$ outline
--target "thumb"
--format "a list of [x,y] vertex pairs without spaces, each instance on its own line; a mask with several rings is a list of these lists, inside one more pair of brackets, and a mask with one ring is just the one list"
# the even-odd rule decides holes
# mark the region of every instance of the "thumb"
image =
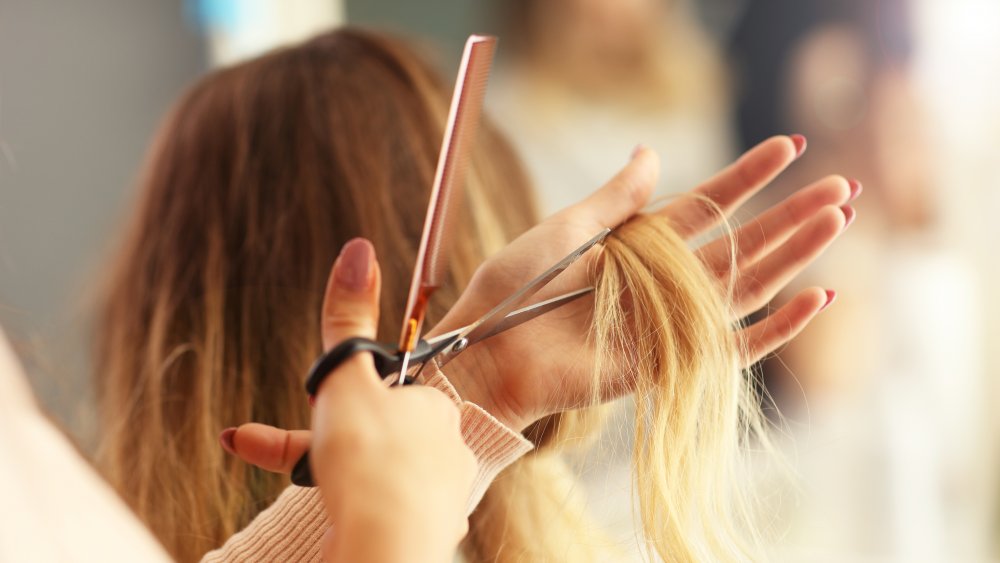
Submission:
[[367,239],[355,238],[345,244],[334,264],[329,278],[324,298],[321,321],[322,341],[325,349],[329,349],[346,339],[357,337],[374,339],[376,335],[379,311],[380,273],[373,246]]
[[605,227],[613,228],[624,222],[640,211],[647,203],[659,178],[660,164],[659,158],[655,151],[640,145],[635,150],[629,163],[602,187],[582,201],[566,209],[561,213],[568,213],[580,218],[595,222]]

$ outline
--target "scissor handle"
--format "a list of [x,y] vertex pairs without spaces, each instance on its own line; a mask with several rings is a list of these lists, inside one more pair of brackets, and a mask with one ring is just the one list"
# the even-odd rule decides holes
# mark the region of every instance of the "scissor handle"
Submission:
[[299,459],[296,463],[291,473],[291,480],[293,484],[302,487],[316,487],[315,482],[311,473],[311,466],[309,458],[309,451],[307,450]]
[[[394,345],[375,341],[367,338],[355,337],[342,342],[318,358],[309,371],[305,387],[310,396],[315,396],[320,386],[327,376],[353,355],[362,352],[371,352],[376,371],[383,379],[399,372],[403,358]],[[432,342],[423,339],[419,340],[411,354],[410,365],[419,365],[425,363],[438,354],[457,339],[457,335],[450,338],[436,339]]]
[[310,396],[315,396],[321,384],[329,374],[354,355],[361,352],[371,352],[376,370],[383,379],[395,372],[391,369],[394,365],[398,368],[399,360],[397,351],[394,346],[385,343],[381,343],[367,338],[355,337],[342,342],[319,357],[310,369],[305,386],[306,390]]
[[[336,369],[355,354],[362,352],[371,352],[376,370],[383,379],[399,372],[403,359],[394,345],[375,341],[367,338],[355,337],[342,342],[318,358],[309,371],[305,387],[311,397],[316,395],[322,382]],[[411,355],[411,365],[420,365],[427,362],[456,340],[458,336],[436,339],[433,343],[420,339]],[[297,462],[290,477],[295,485],[306,487],[315,486],[311,472],[308,450]],[[404,385],[415,384],[414,379],[404,380]]]

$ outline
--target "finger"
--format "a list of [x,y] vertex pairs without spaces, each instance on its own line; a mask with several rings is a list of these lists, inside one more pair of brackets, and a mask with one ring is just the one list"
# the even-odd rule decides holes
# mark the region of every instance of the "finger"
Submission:
[[830,176],[798,191],[754,220],[742,226],[731,235],[714,240],[699,249],[699,254],[707,267],[721,277],[727,275],[733,265],[732,247],[734,239],[737,271],[757,261],[783,243],[803,224],[812,218],[826,206],[841,206],[851,199],[853,190],[848,181],[840,176]]
[[309,449],[311,432],[307,430],[286,430],[267,425],[255,423],[247,423],[237,428],[231,439],[233,453],[245,462],[275,473],[289,474],[297,461]]
[[334,264],[329,278],[322,308],[321,326],[323,346],[328,349],[349,338],[356,337],[375,338],[379,314],[378,305],[380,286],[380,270],[376,261],[374,249],[370,242],[360,237],[346,243]]
[[613,178],[602,187],[582,201],[558,213],[557,216],[568,215],[595,222],[605,227],[616,227],[637,213],[647,204],[659,177],[659,158],[655,151],[639,146],[636,150],[630,162]]
[[767,303],[797,275],[817,258],[843,231],[847,223],[847,214],[844,209],[828,206],[818,213],[775,251],[747,269],[740,271],[734,294],[734,307],[737,317],[742,317],[759,309]]
[[[373,246],[366,239],[356,238],[345,244],[334,264],[329,278],[322,308],[321,324],[322,340],[325,348],[330,348],[347,339],[355,337],[374,339],[376,335],[379,311],[380,271]],[[364,380],[378,381],[370,354],[356,354],[337,369],[347,373],[341,377],[327,377],[320,389],[334,380],[340,382]],[[347,365],[355,369],[343,370]]]
[[809,288],[801,292],[790,301],[764,319],[742,330],[741,335],[747,346],[744,366],[750,366],[789,342],[801,332],[817,314],[830,305],[836,297],[836,292],[819,288]]
[[785,136],[773,137],[761,143],[747,152],[734,163],[706,182],[693,190],[690,194],[683,195],[666,206],[659,212],[667,217],[681,236],[689,238],[715,226],[720,218],[715,207],[707,204],[702,198],[711,201],[724,216],[728,216],[748,199],[769,183],[795,160],[805,148],[805,139],[797,135],[793,137]]

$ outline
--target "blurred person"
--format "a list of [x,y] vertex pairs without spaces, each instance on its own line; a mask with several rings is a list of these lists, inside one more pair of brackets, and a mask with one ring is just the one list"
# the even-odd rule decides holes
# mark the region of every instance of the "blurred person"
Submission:
[[[214,441],[218,430],[250,419],[288,428],[305,428],[308,409],[299,378],[327,342],[309,328],[320,320],[323,273],[343,239],[367,235],[386,261],[383,334],[400,325],[391,298],[404,294],[422,224],[423,205],[432,176],[447,109],[446,89],[408,45],[371,34],[343,29],[207,76],[175,108],[154,145],[136,212],[110,278],[105,298],[97,368],[106,438],[101,457],[105,473],[178,559],[189,560],[218,545],[281,493],[287,482],[225,458]],[[627,167],[600,191],[530,231],[471,276],[479,261],[533,221],[530,194],[515,158],[487,121],[473,155],[466,211],[456,237],[450,286],[435,295],[430,322],[442,317],[466,282],[471,285],[451,315],[479,314],[604,226],[616,226],[635,214],[647,200],[656,179],[656,154],[639,149]],[[487,354],[504,359],[495,377],[453,379],[463,414],[500,427],[503,459],[487,460],[497,472],[522,453],[522,429],[544,446],[560,422],[546,416],[578,405],[592,393],[585,330],[590,305],[585,303],[490,341]],[[752,281],[759,290],[734,302],[739,309],[755,309],[803,265],[814,259],[842,230],[848,191],[837,182],[809,186],[747,228],[769,236],[741,250],[754,257],[734,268],[726,267],[730,242],[722,237],[699,255],[719,283]],[[511,470],[501,491],[488,491],[473,519],[465,554],[473,561],[513,556],[561,539],[513,526],[548,512],[529,510],[550,498],[558,520],[573,518],[547,475]],[[801,154],[805,139],[778,136],[657,214],[690,238],[715,224],[714,205],[729,214]],[[284,558],[317,556],[316,542],[328,526],[315,492],[292,487],[215,558],[236,558],[273,541]],[[814,287],[799,294],[766,323],[743,329],[752,356],[763,354],[789,339],[831,300],[829,295]],[[588,268],[579,267],[562,290],[586,285]],[[539,469],[547,458],[539,453],[517,463]],[[459,369],[458,373],[490,372],[486,361]],[[240,434],[233,429],[222,436],[239,450]],[[704,532],[714,537],[721,522],[711,522]],[[786,214],[789,207],[809,209],[795,218]],[[508,511],[511,501],[524,502],[525,510]],[[685,495],[695,490],[676,488],[666,492]],[[736,385],[718,396],[732,398]]]
[[[839,307],[766,365],[766,380],[782,411],[797,423],[793,447],[806,483],[801,506],[785,508],[793,530],[785,542],[795,560],[803,549],[838,557],[885,557],[903,560],[947,560],[957,555],[981,557],[976,520],[983,510],[976,444],[983,426],[976,396],[982,391],[975,276],[945,245],[939,229],[934,159],[927,142],[926,121],[909,72],[914,47],[906,1],[751,1],[731,46],[742,85],[738,119],[745,144],[790,126],[809,136],[813,151],[783,178],[771,195],[778,198],[800,180],[846,169],[867,186],[866,197],[858,209],[864,216],[836,250],[811,268],[803,281],[834,278],[843,295]],[[859,180],[850,181],[855,194],[863,188]]]
[[487,103],[514,144],[537,185],[544,211],[553,212],[576,200],[619,167],[615,156],[631,149],[637,140],[665,156],[666,164],[656,193],[675,194],[724,166],[736,152],[731,126],[727,75],[719,53],[699,25],[685,0],[555,0],[543,2],[516,0],[495,3],[504,49]]

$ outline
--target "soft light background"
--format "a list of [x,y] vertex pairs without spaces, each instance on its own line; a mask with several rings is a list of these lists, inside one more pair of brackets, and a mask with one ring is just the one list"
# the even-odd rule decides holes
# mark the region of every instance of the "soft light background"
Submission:
[[[757,475],[780,499],[769,518],[786,531],[776,549],[779,560],[980,561],[996,557],[1000,499],[999,410],[1000,258],[1000,4],[995,0],[912,0],[912,53],[906,73],[913,103],[880,105],[862,91],[858,107],[900,112],[895,122],[909,126],[920,121],[925,141],[922,155],[905,150],[913,139],[881,145],[894,179],[919,170],[938,221],[917,233],[884,227],[884,209],[873,204],[881,186],[866,184],[857,222],[826,261],[808,275],[841,291],[840,302],[803,339],[819,345],[782,355],[794,372],[793,381],[803,389],[784,398],[790,419],[784,448],[803,481],[800,493]],[[308,35],[343,20],[386,28],[436,40],[448,75],[466,34],[507,30],[498,19],[498,2],[371,0],[279,0],[125,1],[0,0],[0,322],[15,344],[48,411],[86,448],[94,443],[87,365],[87,303],[105,251],[130,201],[135,178],[156,123],[185,86],[208,69]],[[491,85],[489,105],[503,120],[538,180],[544,202],[553,209],[596,187],[624,162],[634,143],[647,143],[661,152],[665,165],[661,193],[678,192],[737,154],[741,143],[735,108],[748,83],[732,38],[750,7],[766,0],[693,0],[658,4],[694,33],[657,55],[663,64],[682,65],[693,59],[717,62],[720,75],[705,74],[707,62],[694,67],[690,85],[711,84],[713,94],[692,105],[682,95],[669,103],[608,86],[566,94],[565,83],[505,50],[513,38],[501,37],[501,65]],[[788,92],[850,93],[851,53],[830,37],[824,65],[806,65]],[[556,15],[569,7],[601,15],[588,23],[598,27],[644,9],[645,0],[547,0]],[[790,176],[862,168],[849,159],[826,163],[819,140]],[[808,126],[826,110],[804,94],[801,107],[786,99],[790,122]],[[593,509],[627,520],[627,495]],[[593,479],[610,484],[617,467],[612,462]],[[898,202],[915,202],[904,180]],[[578,20],[557,17],[569,35]],[[572,48],[600,50],[584,41]],[[844,336],[872,335],[857,343]]]

